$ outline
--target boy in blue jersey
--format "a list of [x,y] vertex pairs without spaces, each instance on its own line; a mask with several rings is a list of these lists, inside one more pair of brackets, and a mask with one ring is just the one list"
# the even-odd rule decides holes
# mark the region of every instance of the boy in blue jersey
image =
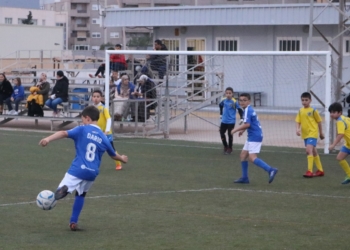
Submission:
[[238,131],[240,137],[246,129],[248,133],[248,137],[243,148],[240,155],[242,171],[242,177],[233,182],[236,183],[249,184],[248,171],[248,159],[253,163],[267,172],[269,176],[269,184],[273,181],[279,169],[273,168],[266,163],[264,161],[257,157],[257,154],[260,153],[261,145],[262,145],[263,135],[259,120],[257,115],[253,108],[250,105],[251,98],[249,93],[243,93],[239,95],[239,100],[240,106],[244,109],[243,125],[232,130],[232,135]]
[[64,198],[68,193],[72,193],[75,189],[75,199],[70,220],[70,228],[73,232],[77,230],[78,219],[83,207],[86,194],[89,190],[98,174],[102,156],[105,151],[106,151],[112,159],[121,161],[125,163],[128,161],[128,157],[124,155],[119,155],[115,152],[108,139],[97,125],[100,113],[96,107],[92,106],[87,106],[82,113],[82,118],[83,126],[79,126],[67,131],[61,131],[57,132],[52,135],[40,140],[39,145],[45,147],[52,141],[68,137],[74,140],[76,152],[76,156],[67,172],[58,187],[55,193],[55,199],[58,200]]
[[[221,122],[219,131],[224,148],[224,154],[230,154],[232,153],[232,149],[233,137],[231,133],[232,129],[234,129],[236,121],[236,111],[238,110],[239,114],[242,120],[243,112],[236,100],[233,97],[233,90],[231,87],[227,87],[225,91],[225,96],[221,101],[219,104]],[[228,138],[228,144],[227,142],[225,134],[227,130]]]

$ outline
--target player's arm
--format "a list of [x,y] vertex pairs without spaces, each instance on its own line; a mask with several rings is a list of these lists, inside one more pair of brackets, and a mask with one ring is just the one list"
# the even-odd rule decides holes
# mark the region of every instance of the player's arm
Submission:
[[110,130],[111,132],[111,123],[112,125],[111,118],[109,112],[107,108],[104,108],[104,115],[106,119],[106,127],[104,132],[105,132],[106,135]]
[[322,128],[322,122],[318,122],[319,134],[320,139],[323,140],[324,138],[324,136]]
[[128,157],[125,155],[118,155],[117,152],[115,156],[111,156],[112,159],[115,160],[120,161],[124,163],[127,163],[128,161]]
[[237,132],[243,131],[242,132],[241,134],[240,132],[240,135],[247,129],[251,126],[250,125],[249,123],[244,123],[244,124],[238,127],[233,129],[231,132],[232,135]]
[[40,145],[44,147],[48,145],[49,143],[49,142],[64,138],[67,138],[68,136],[68,132],[66,131],[59,131],[43,139],[39,142],[39,146]]
[[344,134],[337,134],[337,135],[334,141],[329,147],[329,151],[332,151],[335,147],[341,140],[344,136]]
[[300,126],[301,128],[301,123],[297,122],[296,123],[296,135],[299,136],[301,135],[301,131]]

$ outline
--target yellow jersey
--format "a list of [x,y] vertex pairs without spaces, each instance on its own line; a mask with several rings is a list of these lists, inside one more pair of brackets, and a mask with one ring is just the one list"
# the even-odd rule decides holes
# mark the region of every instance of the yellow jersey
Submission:
[[[99,119],[97,123],[97,124],[104,133],[106,130],[107,123],[108,119],[111,119],[111,117],[108,110],[104,105],[100,103],[100,104],[94,106],[100,111],[100,114]],[[109,133],[107,134],[112,134],[111,130],[107,132]]]
[[311,138],[318,138],[319,134],[319,130],[318,123],[322,122],[322,119],[317,110],[313,108],[309,107],[310,108],[304,108],[304,107],[299,110],[295,120],[296,122],[301,124],[301,135],[302,139]]
[[343,134],[344,136],[344,146],[350,149],[350,118],[346,117],[343,115],[341,115],[336,121],[337,130],[337,134]]

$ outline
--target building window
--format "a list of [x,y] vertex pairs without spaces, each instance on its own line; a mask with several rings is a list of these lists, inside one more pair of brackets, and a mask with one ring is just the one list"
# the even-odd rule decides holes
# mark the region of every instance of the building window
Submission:
[[234,38],[218,38],[217,41],[217,50],[220,51],[238,51],[238,39]]
[[94,11],[99,10],[99,6],[96,4],[92,4],[92,10],[96,10]]
[[92,32],[91,35],[92,38],[101,38],[101,33],[97,32]]
[[278,49],[276,50],[281,51],[301,51],[301,38],[277,38],[277,43]]
[[110,38],[119,38],[119,32],[111,32],[110,34]]
[[350,55],[350,38],[345,38],[344,41],[345,42],[344,46],[345,44],[344,49],[344,54],[346,55]]
[[99,50],[100,48],[100,46],[92,46],[91,49],[94,50]]
[[12,24],[12,18],[5,18],[5,24]]
[[73,45],[73,50],[89,50],[89,45]]
[[100,19],[98,18],[93,18],[92,20],[92,24],[99,24],[100,23]]

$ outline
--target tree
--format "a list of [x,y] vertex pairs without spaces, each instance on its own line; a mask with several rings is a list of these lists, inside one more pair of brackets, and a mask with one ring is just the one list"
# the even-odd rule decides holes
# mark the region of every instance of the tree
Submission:
[[152,37],[148,36],[134,36],[128,41],[127,46],[130,47],[145,47],[152,46]]
[[112,43],[108,42],[108,43],[100,45],[100,50],[106,50],[111,47],[114,48],[114,45]]
[[34,23],[32,20],[32,14],[30,10],[29,13],[27,17],[27,19],[23,19],[22,22],[22,24],[31,25],[35,24]]

